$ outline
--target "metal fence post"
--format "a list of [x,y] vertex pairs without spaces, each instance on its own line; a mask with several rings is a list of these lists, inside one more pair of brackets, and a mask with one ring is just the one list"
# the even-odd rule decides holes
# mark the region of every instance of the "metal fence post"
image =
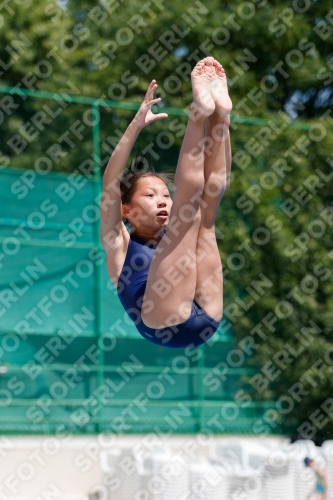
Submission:
[[[95,290],[94,296],[95,324],[95,336],[97,347],[97,387],[100,387],[104,381],[104,354],[99,341],[102,331],[101,325],[102,311],[102,272],[101,265],[97,265],[95,260],[94,284]],[[93,127],[92,128],[93,153],[94,165],[93,186],[95,204],[98,201],[101,193],[101,169],[100,146],[100,112],[98,102],[92,104]],[[100,242],[100,218],[97,216],[94,227],[94,236],[95,248],[97,253],[101,247]],[[98,407],[97,418],[101,419],[101,413],[104,405],[98,399]],[[101,431],[99,420],[96,423],[96,433]]]

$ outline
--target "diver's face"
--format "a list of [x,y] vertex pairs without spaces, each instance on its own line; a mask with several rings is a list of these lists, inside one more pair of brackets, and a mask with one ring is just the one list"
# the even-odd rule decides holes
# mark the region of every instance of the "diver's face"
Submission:
[[162,179],[154,176],[149,176],[139,179],[134,193],[131,202],[123,206],[123,216],[128,219],[131,225],[138,233],[143,232],[155,232],[167,225],[169,221],[172,202],[168,188]]

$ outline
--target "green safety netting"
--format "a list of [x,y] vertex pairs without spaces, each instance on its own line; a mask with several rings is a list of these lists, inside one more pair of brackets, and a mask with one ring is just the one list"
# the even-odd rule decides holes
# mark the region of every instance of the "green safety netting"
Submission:
[[190,352],[156,346],[142,339],[122,308],[107,273],[104,251],[99,242],[98,209],[101,179],[73,174],[47,173],[6,168],[0,172],[0,432],[8,433],[115,432],[120,433],[153,431],[179,433],[208,430],[219,433],[248,433],[263,432],[262,417],[274,404],[270,402],[235,403],[233,396],[242,383],[241,376],[248,369],[228,364],[228,353],[234,348],[232,339],[220,329],[210,342]]

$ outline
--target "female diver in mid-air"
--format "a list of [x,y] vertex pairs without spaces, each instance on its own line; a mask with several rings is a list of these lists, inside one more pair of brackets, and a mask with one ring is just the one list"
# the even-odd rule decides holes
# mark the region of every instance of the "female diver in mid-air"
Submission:
[[[215,234],[215,217],[222,197],[230,183],[231,153],[229,131],[229,120],[232,104],[228,94],[227,81],[223,67],[212,57],[207,57],[197,63],[191,74],[193,101],[190,108],[188,122],[180,153],[174,181],[174,194],[171,200],[165,176],[146,169],[140,170],[145,164],[142,158],[131,166],[129,172],[122,178],[130,153],[141,130],[156,120],[167,118],[166,113],[152,114],[151,107],[162,99],[153,99],[157,85],[154,79],[150,84],[143,103],[112,154],[103,177],[103,191],[101,203],[101,240],[106,253],[108,273],[116,287],[120,301],[142,336],[153,343],[172,348],[197,346],[209,340],[217,329],[222,316],[222,292],[223,288],[222,267]],[[122,218],[129,222],[131,230],[127,230]]]

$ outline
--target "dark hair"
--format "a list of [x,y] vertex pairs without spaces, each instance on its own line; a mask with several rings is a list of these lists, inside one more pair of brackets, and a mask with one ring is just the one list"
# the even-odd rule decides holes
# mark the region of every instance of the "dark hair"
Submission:
[[[137,187],[138,182],[141,178],[154,176],[162,180],[166,185],[170,189],[173,179],[173,174],[170,172],[156,173],[152,164],[151,166],[146,158],[146,154],[138,153],[135,158],[130,164],[130,165],[126,170],[120,184],[121,198],[122,204],[127,204],[131,202],[134,193]],[[125,222],[128,222],[127,219],[124,219]]]

